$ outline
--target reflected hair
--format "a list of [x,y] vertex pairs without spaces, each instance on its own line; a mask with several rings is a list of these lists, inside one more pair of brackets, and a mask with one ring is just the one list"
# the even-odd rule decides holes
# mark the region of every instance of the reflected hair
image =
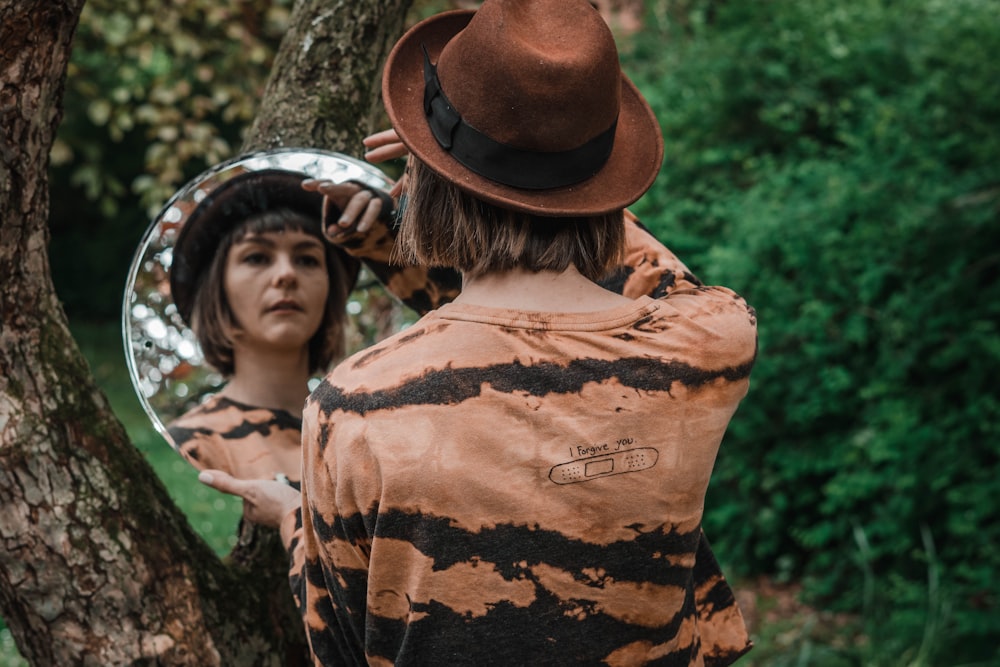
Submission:
[[323,243],[330,284],[322,322],[308,342],[309,366],[310,374],[326,371],[333,360],[343,356],[345,348],[346,302],[352,287],[345,267],[334,247],[324,239],[320,227],[320,221],[289,209],[281,208],[253,215],[237,225],[223,237],[196,291],[192,308],[192,328],[202,349],[206,362],[228,378],[235,372],[233,349],[233,335],[238,326],[225,294],[224,277],[228,255],[234,244],[249,235],[286,231],[300,231],[319,238]]
[[407,198],[399,233],[399,247],[405,261],[428,266],[451,267],[473,276],[520,268],[532,271],[562,271],[572,264],[587,278],[596,281],[623,260],[625,239],[623,209],[601,215],[569,217],[546,217],[496,206],[477,198],[444,179],[411,155],[408,168]]

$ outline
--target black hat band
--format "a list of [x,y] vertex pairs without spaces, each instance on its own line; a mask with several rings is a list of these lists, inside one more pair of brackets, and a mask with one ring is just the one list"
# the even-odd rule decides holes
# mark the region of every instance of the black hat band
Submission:
[[460,163],[478,175],[507,186],[533,190],[553,189],[581,182],[593,176],[604,166],[612,152],[618,118],[608,129],[580,146],[566,151],[546,152],[521,150],[495,141],[466,123],[450,103],[442,90],[435,66],[431,63],[426,47],[423,47],[425,88],[423,107],[432,133],[439,145]]

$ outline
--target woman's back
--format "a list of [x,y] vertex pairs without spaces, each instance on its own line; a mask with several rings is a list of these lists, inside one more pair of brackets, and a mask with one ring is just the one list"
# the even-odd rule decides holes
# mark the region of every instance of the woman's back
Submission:
[[[646,298],[600,313],[538,313],[449,304],[393,338],[344,362],[312,396],[305,421],[317,424],[315,433],[305,433],[305,468],[318,473],[307,482],[310,507],[337,508],[338,515],[315,518],[337,528],[327,540],[306,541],[307,562],[314,553],[327,568],[357,573],[335,591],[336,622],[353,638],[351,650],[405,664],[418,664],[449,656],[448,662],[522,664],[616,662],[642,663],[671,654],[686,666],[703,651],[716,656],[741,653],[748,646],[744,626],[735,607],[698,614],[695,569],[704,494],[722,435],[746,388],[756,350],[753,312],[728,289],[690,287],[659,301]],[[722,578],[706,544],[699,584]]]

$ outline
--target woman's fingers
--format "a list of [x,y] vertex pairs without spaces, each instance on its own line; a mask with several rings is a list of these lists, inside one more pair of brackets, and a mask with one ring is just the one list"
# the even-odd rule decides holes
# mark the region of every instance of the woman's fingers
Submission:
[[401,143],[397,132],[392,128],[388,129],[374,133],[364,138],[363,143],[365,147],[370,149],[391,144]]
[[354,218],[361,213],[373,197],[358,185],[353,183],[336,183],[327,179],[305,179],[302,183],[302,188],[308,191],[321,193],[324,197],[321,223],[325,235],[333,240],[353,225]]
[[367,151],[364,155],[365,159],[372,163],[378,163],[387,161],[393,159],[402,157],[408,154],[408,150],[403,143],[397,143]]
[[351,197],[343,208],[336,228],[331,230],[329,224],[327,229],[341,234],[353,231],[364,232],[369,230],[381,211],[382,207],[382,202],[369,191],[365,190],[360,190]]
[[389,192],[390,196],[398,202],[404,190],[404,185],[408,175],[404,174],[401,179],[395,183],[392,187]]
[[368,149],[364,156],[367,161],[377,163],[406,156],[409,152],[405,145],[401,142],[395,130],[389,129],[370,135],[363,140],[364,146]]
[[318,191],[320,184],[324,182],[322,179],[306,178],[301,182],[301,186],[304,190],[311,191]]
[[[323,217],[322,221],[324,233],[330,240],[335,242],[345,235],[357,232],[363,233],[369,231],[383,213],[384,203],[369,190],[350,182],[338,183],[325,179],[305,179],[302,184],[303,189],[324,194]],[[395,198],[399,189],[395,184],[389,194]],[[336,219],[329,217],[336,215]]]
[[356,227],[356,231],[363,233],[368,232],[376,222],[382,212],[383,206],[382,202],[378,197],[373,197],[367,204]]
[[204,470],[198,476],[199,481],[219,491],[244,498],[244,514],[248,520],[261,525],[277,528],[286,515],[301,505],[301,496],[298,491],[285,483],[272,480],[240,480],[220,470]]
[[217,490],[226,493],[243,497],[248,491],[248,485],[242,480],[234,478],[229,474],[219,470],[204,470],[199,473],[198,478],[200,482]]

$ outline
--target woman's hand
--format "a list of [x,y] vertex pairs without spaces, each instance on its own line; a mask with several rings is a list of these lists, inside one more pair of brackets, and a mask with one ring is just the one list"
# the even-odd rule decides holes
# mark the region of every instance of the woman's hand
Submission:
[[409,151],[401,141],[395,130],[391,128],[366,137],[363,141],[364,146],[368,149],[364,156],[367,161],[377,163],[406,156]]
[[[337,243],[356,233],[364,234],[370,230],[383,212],[383,201],[368,190],[355,183],[346,182],[340,183],[325,179],[305,179],[302,183],[302,188],[308,191],[318,192],[324,196],[322,220],[323,234],[332,242]],[[330,214],[339,214],[336,220],[330,218]]]
[[[366,160],[372,163],[378,163],[406,156],[410,153],[401,141],[395,130],[391,128],[366,137],[363,141],[364,146],[368,149],[364,156]],[[390,191],[390,195],[398,201],[403,189],[406,178],[405,172],[403,176]]]
[[244,517],[257,524],[273,528],[278,528],[285,516],[301,506],[301,494],[295,489],[282,482],[267,480],[240,480],[220,470],[203,470],[198,477],[199,481],[219,491],[244,498]]
[[[340,183],[325,179],[305,179],[301,185],[306,191],[318,192],[324,196],[322,225],[325,236],[333,243],[341,243],[354,234],[364,234],[370,231],[384,210],[386,203],[370,191],[355,183],[346,182]],[[408,151],[393,128],[367,136],[363,142],[368,151],[364,155],[369,162],[376,163],[409,155]],[[392,199],[398,201],[406,177],[404,173],[403,178],[392,186],[388,193]],[[336,220],[329,219],[330,214],[335,212],[339,215]]]

